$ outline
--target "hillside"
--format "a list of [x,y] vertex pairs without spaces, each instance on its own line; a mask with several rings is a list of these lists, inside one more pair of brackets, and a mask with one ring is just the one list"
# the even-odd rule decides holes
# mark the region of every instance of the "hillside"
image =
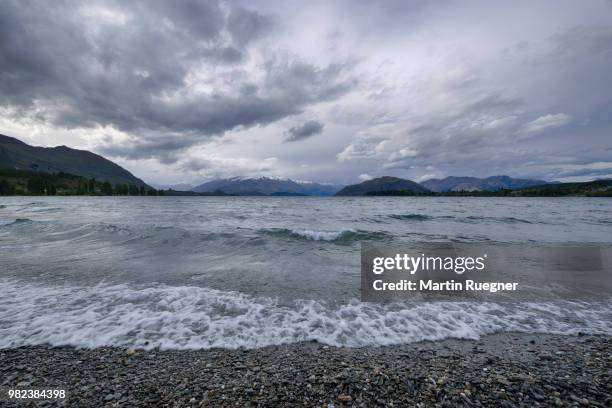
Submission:
[[354,196],[377,195],[406,195],[425,194],[430,192],[428,189],[412,181],[395,177],[386,176],[362,182],[362,183],[346,186],[335,194],[338,196]]
[[261,195],[265,196],[272,195],[279,196],[288,195],[331,196],[341,188],[338,186],[307,182],[299,182],[289,179],[285,179],[265,177],[250,178],[248,177],[233,177],[233,178],[213,180],[202,184],[192,189],[192,191],[199,192],[208,192],[221,191],[228,194],[247,195]]
[[64,196],[73,195],[108,195],[150,196],[163,195],[164,192],[133,184],[119,184],[113,185],[107,181],[103,181],[62,172],[55,173],[35,171],[7,169],[0,168],[0,196],[15,195],[42,195],[51,196],[60,195]]
[[521,179],[517,179],[506,176],[493,176],[485,178],[469,177],[455,177],[451,176],[443,179],[430,179],[420,183],[421,185],[434,192],[467,191],[496,191],[502,189],[507,189],[512,190],[546,184],[546,182],[541,180]]
[[89,151],[72,149],[65,146],[53,147],[52,148],[31,146],[17,139],[0,134],[0,169],[5,169],[51,173],[67,173],[88,178],[94,178],[100,181],[106,181],[114,185],[126,184],[149,188],[144,182],[120,166],[105,158]]
[[561,183],[548,184],[524,188],[512,192],[512,195],[519,196],[575,196],[608,197],[612,197],[612,179],[604,179],[585,182]]

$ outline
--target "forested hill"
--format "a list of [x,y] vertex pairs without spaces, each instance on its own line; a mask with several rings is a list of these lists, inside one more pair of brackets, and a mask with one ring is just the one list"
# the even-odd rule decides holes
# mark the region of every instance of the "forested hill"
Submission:
[[12,137],[0,135],[0,169],[6,169],[54,174],[59,173],[66,173],[87,178],[94,178],[98,181],[111,183],[113,185],[134,185],[138,187],[150,188],[146,183],[115,163],[101,156],[89,151],[73,149],[65,146],[53,147],[49,148],[32,146]]

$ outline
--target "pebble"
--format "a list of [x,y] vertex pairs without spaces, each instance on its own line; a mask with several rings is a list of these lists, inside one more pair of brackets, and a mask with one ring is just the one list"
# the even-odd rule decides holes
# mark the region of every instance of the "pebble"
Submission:
[[[221,406],[395,406],[447,407],[464,406],[487,407],[547,406],[611,406],[610,356],[612,352],[612,337],[584,335],[580,337],[545,335],[500,334],[487,336],[477,342],[469,340],[448,340],[395,346],[360,348],[337,348],[310,342],[248,350],[149,351],[109,347],[85,350],[39,346],[0,350],[0,380],[4,386],[28,387],[32,384],[56,388],[66,388],[70,397],[67,407],[160,406],[174,407]],[[525,348],[536,337],[538,346],[534,353],[526,353]]]
[[352,397],[349,395],[344,394],[340,394],[338,397],[338,400],[343,402],[347,402],[352,401]]

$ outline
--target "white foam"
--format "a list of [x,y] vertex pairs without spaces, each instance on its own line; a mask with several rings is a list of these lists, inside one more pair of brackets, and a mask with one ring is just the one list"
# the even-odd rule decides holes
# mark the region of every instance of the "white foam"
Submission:
[[482,335],[502,331],[534,332],[568,334],[580,332],[612,335],[612,304],[608,302],[593,304],[567,302],[553,303],[502,304],[457,302],[384,305],[354,302],[345,305],[330,307],[312,300],[297,300],[284,305],[281,300],[197,287],[150,287],[136,288],[125,285],[101,285],[90,287],[33,285],[10,280],[0,280],[0,348],[39,344],[68,345],[81,347],[116,346],[173,349],[195,349],[216,347],[233,348],[250,348],[312,340],[331,345],[344,346],[388,345],[449,338],[477,338]]
[[291,232],[296,235],[309,239],[317,241],[321,240],[328,241],[333,241],[343,237],[347,234],[353,233],[356,231],[351,229],[346,229],[335,231],[314,230],[304,229],[293,229]]

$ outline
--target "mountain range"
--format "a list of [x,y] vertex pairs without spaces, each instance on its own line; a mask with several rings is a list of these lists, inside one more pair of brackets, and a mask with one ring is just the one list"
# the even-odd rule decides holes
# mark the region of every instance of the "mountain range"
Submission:
[[287,179],[268,177],[233,177],[206,182],[192,189],[191,191],[198,192],[210,192],[221,191],[228,194],[247,195],[294,195],[327,196],[334,195],[342,186],[315,183],[313,182],[304,182]]
[[[430,179],[420,183],[396,177],[384,176],[344,187],[338,185],[309,182],[273,177],[250,177],[246,176],[219,179],[206,182],[195,187],[185,184],[174,185],[170,188],[179,194],[183,191],[190,194],[220,192],[233,195],[265,195],[284,196],[301,195],[316,196],[403,195],[435,193],[474,192],[495,192],[501,190],[516,190],[551,184],[542,180],[518,179],[505,176],[494,176],[485,178],[469,177],[447,177],[443,179]],[[9,171],[40,172],[49,174],[66,173],[110,183],[114,185],[132,185],[149,188],[146,183],[115,163],[89,151],[73,149],[65,146],[53,147],[40,147],[32,146],[12,137],[0,135],[0,168]]]
[[496,191],[502,189],[508,189],[512,190],[547,184],[547,182],[542,180],[522,179],[517,179],[506,176],[493,176],[485,178],[467,177],[455,177],[451,176],[443,179],[430,179],[420,183],[421,185],[434,192],[470,191]]
[[94,178],[99,181],[106,181],[112,184],[125,184],[145,187],[149,187],[146,183],[115,163],[103,157],[89,151],[73,149],[65,146],[51,147],[38,147],[29,145],[17,139],[0,134],[0,169],[20,170],[50,173],[67,173],[89,178]]

